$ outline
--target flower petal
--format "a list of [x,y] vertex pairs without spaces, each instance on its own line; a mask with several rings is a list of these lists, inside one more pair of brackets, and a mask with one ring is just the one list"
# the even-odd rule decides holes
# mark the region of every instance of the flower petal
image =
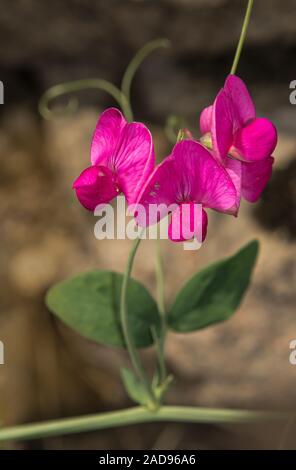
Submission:
[[245,84],[238,76],[234,75],[229,75],[226,80],[224,86],[224,90],[229,98],[231,99],[234,109],[234,131],[245,125],[249,120],[255,119],[256,116],[255,107],[251,97]]
[[123,130],[120,143],[114,161],[114,167],[118,177],[118,183],[120,188],[126,197],[128,204],[134,203],[138,198],[139,193],[147,179],[153,170],[155,163],[154,147],[151,134],[147,127],[141,123],[134,122],[126,125]]
[[207,207],[223,212],[233,211],[233,208],[236,204],[236,191],[234,185],[231,180],[226,171],[215,159],[209,151],[198,142],[184,140],[175,145],[172,154],[175,160],[175,184],[177,201],[182,201],[192,200],[202,204]]
[[275,148],[277,143],[277,132],[272,122],[265,118],[257,118],[244,127],[237,131],[234,136],[233,147],[235,157],[248,162],[255,162],[266,158],[271,155]]
[[126,124],[126,121],[121,112],[116,108],[109,108],[102,113],[97,123],[93,136],[91,147],[91,161],[92,165],[101,164],[99,165],[109,166],[109,161],[115,154],[120,141],[122,131]]
[[91,166],[83,171],[73,184],[73,189],[75,189],[77,197],[81,204],[88,210],[93,211],[98,204],[102,203],[106,203],[113,199],[118,194],[112,172],[107,167],[99,166]]
[[206,212],[202,209],[201,205],[192,202],[188,203],[184,203],[180,205],[173,211],[171,220],[170,224],[168,228],[168,234],[170,239],[175,242],[180,242],[192,239],[194,235],[199,243],[203,242],[206,236],[207,230],[207,225],[208,221]]
[[218,94],[215,100],[213,107],[212,130],[212,139],[213,151],[215,156],[219,161],[223,161],[226,157],[231,146],[233,141],[233,120],[232,105],[230,100],[222,89]]
[[200,130],[202,135],[207,134],[205,133],[211,132],[212,119],[213,105],[211,105],[207,107],[201,112],[200,119]]
[[[168,207],[176,202],[176,180],[177,180],[175,168],[175,162],[172,156],[170,156],[157,166],[147,181],[140,194],[136,205],[141,205],[141,207],[136,218],[139,225],[144,227],[146,226],[155,224],[165,216],[168,215]],[[159,211],[156,211],[156,206],[158,207]]]
[[[236,210],[236,191],[231,179],[224,168],[218,163],[207,149],[197,142],[189,140],[184,140],[175,145],[171,155],[164,160],[154,171],[148,180],[139,197],[138,202],[146,211],[146,215],[142,216],[144,210],[140,210],[141,217],[136,219],[140,225],[145,226],[155,223],[168,214],[168,206],[185,202],[196,202],[213,209],[224,212],[234,213]],[[152,204],[160,206],[160,210],[157,218],[155,217],[151,220],[147,215]]]
[[259,198],[267,183],[270,178],[272,171],[272,167],[274,160],[273,156],[253,163],[246,163],[242,162],[242,195],[247,201],[252,202],[256,202]]
[[227,157],[225,161],[225,168],[233,183],[235,187],[236,191],[236,203],[234,208],[233,209],[233,215],[237,215],[240,205],[241,196],[242,164],[240,161]]
[[125,195],[129,204],[135,202],[144,182],[148,178],[154,167],[154,149],[151,135],[148,129],[142,123],[127,123],[121,112],[115,108],[108,108],[100,117],[95,130],[91,147],[91,160],[93,165],[102,165],[107,167],[118,175],[118,185]]

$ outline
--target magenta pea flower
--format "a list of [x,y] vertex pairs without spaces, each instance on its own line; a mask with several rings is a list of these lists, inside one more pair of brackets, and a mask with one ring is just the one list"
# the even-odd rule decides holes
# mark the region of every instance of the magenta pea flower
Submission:
[[93,211],[99,203],[108,203],[121,192],[125,195],[128,205],[135,202],[144,183],[152,171],[155,163],[154,150],[151,134],[144,124],[135,122],[128,123],[117,108],[109,108],[101,114],[95,129],[91,146],[91,166],[85,169],[73,183],[73,187],[80,202],[86,209]]
[[[166,157],[164,161],[155,168],[139,196],[138,205],[145,209],[145,216],[137,216],[139,225],[144,226],[151,225],[167,215],[166,207],[173,206],[172,216],[168,231],[169,238],[173,241],[183,241],[201,233],[201,242],[205,239],[207,231],[207,214],[204,208],[210,208],[220,212],[231,213],[235,212],[236,196],[236,191],[231,179],[223,167],[216,161],[208,150],[199,143],[192,140],[183,140],[175,145],[170,156]],[[159,211],[157,220],[148,219],[150,205],[156,205],[165,209]],[[199,220],[195,220],[195,204],[202,204]],[[176,237],[173,226],[182,228]],[[186,207],[186,213],[183,213]]]
[[250,202],[256,202],[260,196],[271,175],[273,160],[272,153],[277,145],[277,131],[273,124],[267,118],[257,118],[254,105],[246,86],[240,78],[234,75],[228,75],[223,88],[218,94],[213,105],[204,109],[200,117],[200,128],[202,135],[201,142],[212,150],[215,157],[226,169],[235,184],[237,192],[237,209],[239,208],[240,198],[244,198]]

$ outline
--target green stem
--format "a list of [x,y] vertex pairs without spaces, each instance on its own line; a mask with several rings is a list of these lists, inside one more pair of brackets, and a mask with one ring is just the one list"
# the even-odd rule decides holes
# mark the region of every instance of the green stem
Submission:
[[136,240],[129,255],[126,268],[124,275],[123,280],[121,291],[120,308],[120,317],[124,338],[126,343],[127,349],[129,353],[132,364],[138,376],[145,388],[151,403],[150,404],[152,408],[156,407],[157,405],[154,395],[152,391],[151,386],[147,377],[140,358],[138,351],[136,347],[130,330],[128,318],[127,303],[127,296],[128,286],[130,278],[134,260],[141,239],[139,236]]
[[154,387],[160,387],[165,383],[167,376],[167,372],[164,354],[164,337],[165,339],[163,328],[162,326],[161,332],[161,336],[160,338],[155,328],[152,328],[151,332],[152,336],[156,349],[158,364],[158,374],[154,379],[153,388],[155,391]]
[[58,420],[46,421],[42,423],[25,424],[0,430],[0,441],[15,440],[24,440],[84,432],[136,424],[151,422],[172,422],[209,423],[249,423],[267,421],[275,421],[281,419],[287,419],[287,414],[261,411],[233,410],[175,406],[163,406],[153,413],[144,407],[136,407],[128,409],[78,417]]
[[127,120],[132,120],[132,115],[128,101],[122,92],[114,85],[108,81],[94,78],[95,79],[85,79],[67,82],[54,86],[47,90],[41,98],[39,104],[39,113],[46,119],[51,119],[57,116],[72,113],[78,108],[78,102],[77,98],[71,98],[65,108],[59,112],[50,110],[49,104],[53,100],[60,96],[71,93],[87,89],[98,89],[106,92],[113,97],[122,109]]
[[121,88],[122,94],[126,97],[127,103],[130,103],[130,94],[132,81],[136,72],[141,64],[148,55],[155,50],[159,48],[166,47],[170,47],[170,42],[166,39],[156,39],[145,44],[135,55],[129,64],[125,72],[122,81]]
[[158,306],[161,316],[164,317],[166,312],[165,301],[164,277],[163,271],[163,267],[161,253],[160,241],[158,238],[156,241],[156,272],[157,292]]
[[249,23],[252,9],[253,5],[253,0],[248,0],[248,3],[243,23],[242,27],[239,41],[237,47],[233,63],[230,74],[235,74],[236,72],[239,61],[244,43],[246,36]]
[[156,342],[158,359],[159,365],[160,379],[161,383],[165,381],[167,374],[164,353],[164,349],[166,333],[167,328],[166,323],[166,315],[165,296],[164,277],[162,260],[161,253],[160,241],[158,238],[156,241],[156,275],[157,293],[157,297],[158,309],[160,314],[161,320],[161,336]]

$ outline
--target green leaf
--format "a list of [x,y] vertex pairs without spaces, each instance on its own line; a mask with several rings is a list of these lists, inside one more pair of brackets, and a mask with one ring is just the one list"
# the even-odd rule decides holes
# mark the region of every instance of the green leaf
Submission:
[[168,314],[168,324],[171,329],[180,332],[188,332],[197,330],[227,319],[233,314],[239,305],[248,287],[252,271],[256,261],[259,246],[258,242],[255,240],[248,244],[233,256],[209,266],[195,275],[189,280],[178,294],[174,303]]
[[[48,291],[46,298],[46,303],[50,311],[56,315],[65,323],[84,336],[99,343],[112,346],[125,347],[120,322],[120,296],[123,277],[121,274],[109,271],[92,271],[94,272],[83,273],[75,277],[57,284]],[[153,343],[151,332],[151,327],[160,328],[160,321],[157,306],[154,300],[144,286],[131,278],[128,286],[127,301],[128,314],[130,326],[136,347],[147,347]]]
[[143,385],[140,381],[131,370],[126,368],[121,368],[121,375],[124,386],[129,397],[134,401],[142,405],[145,405],[149,399],[149,398]]

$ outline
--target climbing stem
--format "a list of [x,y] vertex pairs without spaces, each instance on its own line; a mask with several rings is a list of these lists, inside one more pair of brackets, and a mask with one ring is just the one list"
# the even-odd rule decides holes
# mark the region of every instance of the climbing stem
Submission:
[[247,8],[246,11],[242,27],[240,36],[235,55],[233,63],[230,74],[235,74],[237,69],[237,68],[240,58],[242,50],[245,40],[249,23],[252,9],[253,5],[253,0],[248,0]]
[[140,358],[139,353],[135,345],[131,331],[128,317],[127,304],[127,295],[129,282],[134,261],[141,239],[140,235],[135,241],[130,252],[125,271],[121,290],[120,309],[120,316],[121,324],[126,345],[132,364],[146,391],[149,401],[149,406],[154,409],[158,406],[151,387]]
[[164,276],[162,259],[161,252],[160,240],[157,238],[156,243],[155,271],[156,273],[157,297],[158,308],[161,320],[161,332],[160,337],[154,338],[155,340],[157,351],[159,369],[160,381],[163,382],[166,380],[167,373],[165,360],[164,353],[165,340],[167,327],[166,322],[165,290]]
[[71,418],[57,420],[47,421],[40,423],[27,424],[0,429],[0,441],[17,440],[24,440],[77,433],[150,422],[172,422],[209,423],[246,423],[275,421],[287,419],[287,413],[275,413],[263,411],[254,411],[227,409],[219,409],[177,406],[164,406],[153,412],[144,407],[136,407],[122,410]]
[[156,241],[156,271],[157,293],[157,298],[159,311],[162,317],[165,316],[166,309],[165,304],[165,296],[164,279],[163,266],[161,252],[160,240],[158,238]]

